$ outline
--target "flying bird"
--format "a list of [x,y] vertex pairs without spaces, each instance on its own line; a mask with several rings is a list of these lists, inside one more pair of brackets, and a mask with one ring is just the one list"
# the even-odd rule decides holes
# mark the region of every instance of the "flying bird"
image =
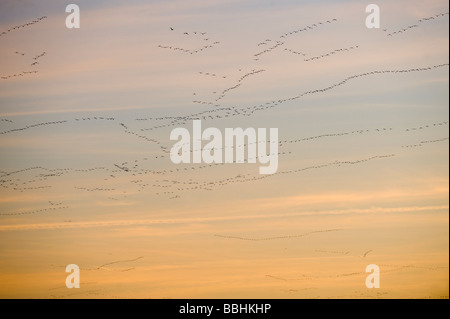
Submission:
[[118,167],[118,168],[127,172],[130,170],[126,167],[121,167],[115,164],[113,165],[117,167]]

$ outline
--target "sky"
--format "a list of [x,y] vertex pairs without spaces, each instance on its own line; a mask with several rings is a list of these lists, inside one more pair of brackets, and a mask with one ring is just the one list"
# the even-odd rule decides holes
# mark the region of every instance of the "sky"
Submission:
[[[366,28],[365,1],[78,1],[81,28],[66,28],[66,3],[3,0],[0,5],[0,298],[243,298],[427,298],[448,299],[449,221],[448,95],[449,19],[448,1],[376,1],[380,9],[380,28]],[[170,159],[171,130],[182,127],[192,132],[194,120],[201,120],[202,128],[278,128],[278,169],[275,174],[259,175],[259,163],[173,164]],[[71,263],[80,267],[80,288],[67,289],[65,267]],[[375,264],[380,267],[380,288],[366,288],[366,265]]]

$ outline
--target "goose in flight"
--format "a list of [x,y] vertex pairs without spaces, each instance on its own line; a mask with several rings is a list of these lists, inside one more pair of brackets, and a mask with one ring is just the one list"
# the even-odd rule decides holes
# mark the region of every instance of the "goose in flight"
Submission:
[[127,172],[129,172],[129,169],[126,167],[121,167],[115,164],[113,165],[117,167],[118,167],[118,168]]

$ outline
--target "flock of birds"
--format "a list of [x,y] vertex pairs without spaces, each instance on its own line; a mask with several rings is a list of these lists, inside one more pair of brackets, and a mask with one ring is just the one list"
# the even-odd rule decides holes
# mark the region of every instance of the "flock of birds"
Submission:
[[46,53],[45,51],[40,54],[34,57],[33,56],[33,60],[36,60],[30,65],[33,66],[39,64],[38,60],[47,54]]
[[[261,56],[270,53],[278,48],[283,46],[287,41],[283,40],[290,36],[303,32],[310,31],[323,26],[338,22],[339,21],[335,18],[324,21],[320,21],[285,33],[279,36],[280,40],[275,40],[267,39],[257,44],[257,46],[271,46],[266,49],[258,52],[253,55],[254,61],[259,61]],[[348,52],[360,48],[359,44],[350,47],[335,49],[327,53],[316,55],[311,54],[309,57],[305,53],[287,48],[284,48],[285,51],[298,55],[303,56],[305,62],[315,61],[341,53]],[[214,101],[194,100],[193,103],[217,107],[222,106],[218,102],[224,98],[226,93],[241,87],[241,81],[237,81],[239,82],[230,87],[223,90],[220,96],[214,98]],[[404,32],[412,28],[420,26],[415,24],[390,33],[387,28],[382,31],[388,32],[388,36],[396,35]],[[422,23],[446,16],[449,13],[442,13],[429,17],[419,19],[417,23]],[[185,50],[184,52],[193,53],[189,50]],[[176,49],[172,47],[163,47],[165,48]],[[178,50],[184,50],[180,48],[175,48]],[[227,78],[225,74],[222,78]],[[407,72],[413,72],[411,70]],[[186,32],[185,34],[190,34]]]
[[425,143],[426,144],[435,143],[447,141],[449,140],[449,137],[446,137],[444,138],[432,140],[429,140],[421,141],[417,144],[402,145],[401,147],[404,148],[412,148],[423,147]]
[[[138,192],[150,189],[155,189],[155,195],[174,195],[170,199],[178,199],[183,191],[205,190],[210,191],[216,188],[237,183],[247,183],[286,174],[294,174],[310,170],[322,169],[333,166],[338,167],[344,165],[358,165],[372,160],[390,158],[396,154],[379,155],[350,161],[335,161],[286,170],[280,170],[273,175],[241,174],[217,180],[193,181],[184,182],[177,179],[156,180],[152,183],[141,178],[149,175],[153,176],[176,175],[183,173],[194,173],[200,170],[208,169],[212,170],[216,167],[227,165],[223,163],[177,166],[164,169],[153,169],[149,166],[153,160],[167,160],[169,145],[164,145],[159,141],[150,139],[146,136],[143,137],[159,146],[161,153],[128,162],[112,163],[109,167],[105,166],[94,167],[85,169],[69,168],[57,168],[53,169],[40,166],[32,167],[10,172],[0,172],[0,187],[23,192],[23,191],[51,187],[51,182],[70,174],[91,174],[95,172],[99,173],[104,182],[111,181],[118,177],[129,178],[129,183],[139,187]],[[279,157],[287,156],[293,153],[290,147],[286,150],[281,149],[300,143],[317,141],[322,139],[347,137],[352,135],[359,136],[363,134],[377,134],[388,135],[401,133],[406,134],[424,130],[430,130],[448,125],[447,121],[433,123],[429,123],[414,127],[401,128],[389,127],[330,133],[292,139],[283,139],[278,141],[278,146],[281,150],[277,153]],[[16,134],[24,130],[37,129],[44,126],[63,125],[75,124],[79,121],[109,121],[124,132],[137,137],[141,136],[133,131],[126,125],[111,117],[87,117],[40,123],[13,128],[0,132],[0,135],[11,134]],[[74,189],[92,192],[103,192],[109,198],[116,198],[109,193],[117,192],[117,187],[85,187],[78,185],[74,185]],[[420,141],[420,146],[427,144],[448,141],[448,136],[437,139]],[[236,147],[242,146],[247,147],[252,143],[245,143]],[[159,192],[160,187],[166,188],[166,192]],[[28,179],[23,179],[24,172],[28,174]],[[409,148],[413,146],[400,145],[401,148]],[[247,163],[253,159],[247,158],[243,161]],[[12,120],[1,119],[10,124]],[[133,178],[141,176],[138,182]],[[224,145],[221,150],[227,150]],[[16,182],[20,177],[21,183]],[[197,151],[191,148],[191,152]]]
[[[166,121],[166,124],[152,126],[141,130],[151,131],[160,128],[165,128],[179,126],[186,124],[194,120],[206,120],[223,119],[240,116],[251,116],[258,112],[267,110],[281,106],[284,103],[299,100],[305,97],[325,93],[347,84],[357,79],[382,75],[406,74],[411,73],[432,71],[433,70],[448,67],[448,63],[429,66],[405,69],[394,69],[376,70],[352,75],[345,78],[340,81],[325,87],[312,90],[305,91],[297,95],[276,100],[272,100],[261,104],[250,106],[231,106],[223,107],[221,106],[216,108],[194,113],[172,117],[146,118],[137,118],[136,121]],[[204,102],[196,101],[197,103],[214,105],[219,106],[210,102]]]
[[353,50],[359,48],[359,46],[357,45],[346,48],[336,49],[328,53],[304,59],[305,63],[306,62],[317,60],[334,55],[335,54],[341,52]]
[[[193,54],[197,54],[212,48],[220,44],[220,41],[212,41],[209,37],[205,38],[206,32],[192,31],[194,32],[183,32],[183,35],[188,36],[190,40],[194,42],[193,48],[185,48],[172,45],[158,45],[158,48],[170,50],[177,52],[180,52],[192,55]],[[170,27],[171,32],[176,30],[172,27]],[[202,44],[206,42],[208,44]]]
[[36,70],[32,70],[34,71],[23,71],[19,73],[16,73],[8,75],[0,76],[0,79],[4,80],[8,80],[9,79],[22,77],[26,75],[33,74],[35,74],[39,72]]
[[[369,274],[364,271],[353,271],[355,272],[343,273],[337,273],[326,276],[322,275],[302,274],[294,277],[290,277],[277,275],[266,274],[265,276],[272,279],[288,282],[293,281],[299,281],[322,280],[327,279],[347,277],[360,276],[364,278]],[[445,266],[428,267],[413,265],[395,265],[379,264],[378,266],[383,269],[383,274],[394,273],[409,271],[415,271],[419,270],[428,271],[434,271],[449,268]]]
[[325,233],[332,232],[341,231],[341,229],[325,229],[323,230],[319,230],[297,235],[290,235],[271,237],[254,238],[250,237],[229,236],[216,234],[213,236],[229,239],[234,239],[248,241],[266,241],[283,239],[287,239],[298,238],[307,236],[318,233]]
[[433,15],[434,16],[425,17],[420,19],[415,23],[411,25],[406,26],[395,31],[388,31],[388,29],[381,29],[388,34],[386,35],[390,37],[404,33],[411,29],[418,28],[421,24],[440,18],[444,17],[450,14],[448,13],[450,12],[444,12],[446,13],[441,13]]
[[68,209],[69,207],[70,206],[55,205],[57,206],[53,205],[50,207],[39,209],[28,211],[20,212],[4,213],[0,213],[0,216],[18,216],[23,215],[38,214],[43,213],[56,212],[63,209]]
[[264,50],[258,52],[253,55],[253,61],[259,61],[261,56],[265,55],[272,52],[279,47],[281,47],[287,42],[284,40],[293,35],[298,34],[316,29],[324,25],[331,24],[338,21],[334,18],[329,20],[324,21],[320,21],[309,25],[304,26],[303,28],[299,28],[285,33],[278,37],[283,40],[275,40],[267,39],[262,42],[258,43],[257,46],[270,45],[270,47]]
[[[45,51],[40,54],[32,58],[35,61],[33,62],[32,62],[30,66],[34,66],[38,64],[39,64],[38,60],[47,54],[46,53]],[[26,54],[27,53],[16,51],[15,50],[14,54],[22,56],[25,56]]]
[[[5,31],[0,32],[0,37],[10,34],[11,32],[27,28],[32,26],[48,18],[46,16],[42,16],[31,21],[20,25],[16,25],[11,27]],[[0,75],[0,79],[3,80],[17,79],[24,76],[38,73],[38,70],[29,70],[7,75]],[[46,55],[45,51],[33,57],[30,66],[34,67],[38,65],[40,59]],[[13,54],[23,57],[27,55],[25,52],[20,52],[16,50]]]
[[[137,130],[130,128],[130,124],[121,122],[113,117],[85,117],[68,120],[52,121],[27,125],[21,127],[7,128],[0,132],[0,136],[41,127],[59,125],[82,121],[98,121],[102,120],[118,122],[124,133],[157,145],[162,153],[153,157],[156,158],[167,159],[169,151],[168,145],[164,145],[160,140],[151,137],[146,132],[183,125],[197,119],[203,120],[224,119],[240,116],[251,116],[257,112],[277,107],[286,102],[298,100],[309,95],[321,94],[360,78],[385,74],[397,74],[429,71],[440,68],[448,67],[448,63],[422,67],[403,69],[377,70],[348,76],[340,81],[325,87],[307,91],[290,97],[282,98],[251,106],[234,106],[222,107],[218,102],[226,97],[228,93],[241,87],[244,80],[262,73],[267,69],[254,69],[239,76],[234,84],[218,92],[212,92],[218,94],[214,101],[204,101],[196,100],[192,102],[204,105],[214,105],[215,108],[185,115],[149,118],[136,118],[135,121],[165,122],[154,126],[141,128]],[[335,18],[321,21],[281,34],[278,40],[267,39],[257,44],[257,46],[269,46],[269,48],[255,53],[254,58],[270,52],[283,45],[288,37],[304,32],[312,31],[322,26],[330,25],[339,21]],[[127,168],[114,164],[116,168],[123,173],[130,173],[134,176],[149,174],[166,174],[187,171],[193,172],[198,169],[219,166],[215,164],[171,169],[165,169],[157,171],[140,168],[138,164],[131,168]],[[360,134],[372,132],[381,132],[392,131],[392,128],[382,128],[378,129],[365,130],[337,133],[324,134],[317,136],[288,140],[279,141],[279,147],[286,147],[287,145],[329,137],[347,136],[353,134]],[[324,54],[308,56],[304,53],[285,48],[289,52],[302,55],[305,61],[313,61],[342,52],[347,52],[359,48],[359,45],[346,48],[336,49]],[[183,35],[190,38],[207,42],[211,41],[206,32],[183,32]],[[207,181],[202,185],[195,185],[196,189],[205,189],[210,190],[215,185],[227,185],[230,181],[226,179],[218,182]],[[403,145],[402,148],[410,148],[422,146],[425,144],[446,141],[447,137],[408,145]],[[307,169],[327,167],[330,163],[287,171],[280,171],[276,174],[293,173]],[[22,25],[15,26],[4,32],[8,32],[32,25],[46,18],[45,16]],[[28,188],[25,184],[21,189],[14,183],[8,185],[1,183],[1,187],[10,187],[17,190],[35,189],[48,186],[35,186]],[[422,23],[448,15],[448,13],[443,13],[420,19],[417,23]],[[2,80],[39,72],[35,70],[1,77]],[[228,75],[218,75],[213,72],[201,72],[197,72],[202,75],[227,79]],[[39,64],[38,60],[46,55],[45,51],[33,58],[33,65]],[[189,49],[183,49],[172,46],[166,47],[159,45],[159,47],[198,53]],[[365,160],[361,159],[353,162],[340,162],[339,165],[350,164],[357,164]],[[90,191],[109,190],[114,188],[106,188],[98,187],[89,189]],[[245,181],[240,174],[239,177],[230,179],[232,181]],[[0,122],[13,123],[8,118],[2,118]],[[262,176],[256,176],[245,180],[259,180]],[[279,155],[291,154],[290,150],[285,152],[279,152]],[[52,177],[61,176],[64,171],[60,171]],[[24,52],[14,51],[18,55],[25,56]],[[114,171],[114,169],[103,167],[105,171]],[[431,125],[445,125],[449,123],[444,122]],[[175,28],[171,27],[171,31],[175,32]],[[149,182],[142,185],[148,186]]]

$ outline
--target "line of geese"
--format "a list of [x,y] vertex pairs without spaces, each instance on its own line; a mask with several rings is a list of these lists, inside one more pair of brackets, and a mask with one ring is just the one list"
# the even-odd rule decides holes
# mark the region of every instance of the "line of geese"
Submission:
[[[172,127],[189,121],[196,120],[221,119],[237,116],[252,116],[257,112],[271,109],[279,106],[284,103],[301,99],[306,96],[309,96],[327,92],[342,86],[354,80],[377,75],[390,74],[394,75],[429,71],[450,66],[448,63],[441,64],[424,67],[420,67],[405,69],[394,69],[376,70],[352,75],[321,89],[309,90],[289,98],[285,98],[269,101],[261,104],[250,106],[236,106],[222,107],[184,115],[182,116],[171,116],[155,118],[136,118],[137,121],[166,120],[172,121],[163,126],[165,127]],[[151,130],[157,128],[154,126],[143,130]]]
[[388,29],[383,29],[384,32],[388,32],[386,36],[392,36],[390,37],[404,33],[411,29],[418,28],[420,24],[429,21],[434,20],[440,17],[445,17],[443,16],[449,15],[449,12],[444,12],[446,13],[441,13],[431,16],[419,19],[415,24],[409,25],[396,30],[397,31],[388,31]]
[[33,20],[30,22],[12,27],[7,30],[0,33],[0,37],[1,36],[5,35],[12,31],[27,27],[28,27],[37,23],[47,18],[47,16],[43,16],[38,18],[37,18],[34,20]]

